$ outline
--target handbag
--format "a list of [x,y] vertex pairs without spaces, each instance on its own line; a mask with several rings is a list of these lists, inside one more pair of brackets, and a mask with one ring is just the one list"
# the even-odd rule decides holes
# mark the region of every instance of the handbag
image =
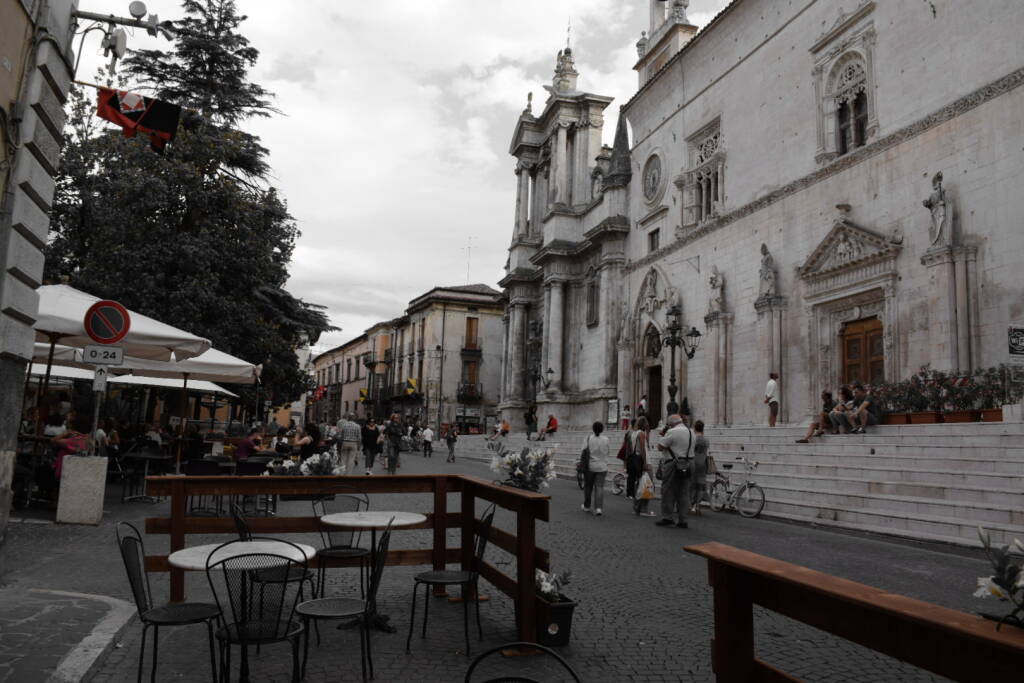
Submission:
[[589,472],[590,455],[589,442],[589,435],[587,441],[587,445],[582,449],[578,469],[584,473]]

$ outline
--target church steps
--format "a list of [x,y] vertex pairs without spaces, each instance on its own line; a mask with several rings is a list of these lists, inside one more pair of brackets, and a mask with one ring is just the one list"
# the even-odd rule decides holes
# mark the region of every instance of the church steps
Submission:
[[924,499],[957,503],[991,505],[1024,511],[1024,485],[1012,489],[1006,485],[1016,483],[1024,484],[1024,479],[994,481],[992,486],[951,485],[874,478],[783,474],[772,472],[763,472],[759,470],[754,480],[767,490],[780,489],[798,484],[811,490],[830,493],[891,495],[903,498]]
[[762,456],[834,456],[857,455],[892,456],[926,453],[933,457],[947,458],[964,457],[973,457],[980,453],[999,459],[1024,459],[1024,445],[1009,445],[971,446],[954,443],[944,445],[916,444],[909,442],[872,445],[851,442],[843,443],[828,441],[813,441],[809,444],[781,443],[737,443],[723,439],[710,441],[711,453],[722,452]]
[[763,479],[758,482],[765,490],[767,501],[764,514],[771,514],[771,509],[776,501],[791,504],[795,502],[825,509],[838,508],[891,517],[895,522],[907,516],[922,515],[935,518],[948,518],[972,525],[992,523],[1016,528],[1020,534],[1024,534],[1024,508],[1003,503],[994,503],[951,501],[902,495],[874,493],[852,493],[839,490],[831,486],[827,488],[800,482],[790,482],[785,485],[771,484]]
[[913,468],[852,466],[847,464],[818,464],[811,455],[798,462],[788,458],[785,462],[762,461],[758,471],[758,477],[763,473],[797,476],[817,476],[821,477],[862,479],[875,477],[885,481],[955,486],[976,486],[990,488],[1010,488],[1009,483],[1014,482],[1020,484],[1020,489],[1024,491],[1024,472],[1017,476],[991,472],[968,472],[952,469],[925,469]]
[[1017,476],[1024,475],[1024,457],[1003,457],[981,454],[974,456],[957,456],[945,457],[933,455],[930,451],[923,455],[876,455],[864,454],[833,455],[823,454],[819,455],[805,454],[798,455],[776,454],[761,454],[750,451],[733,451],[713,448],[711,453],[719,464],[733,461],[735,458],[745,456],[760,463],[763,468],[773,463],[792,463],[815,464],[825,466],[839,466],[860,467],[868,469],[879,469],[894,468],[904,470],[961,470],[967,472],[1001,474],[1009,476]]

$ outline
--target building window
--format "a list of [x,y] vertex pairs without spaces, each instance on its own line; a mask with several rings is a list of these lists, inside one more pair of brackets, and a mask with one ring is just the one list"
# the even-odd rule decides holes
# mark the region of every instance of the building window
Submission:
[[846,63],[839,71],[835,78],[834,92],[836,111],[837,153],[841,156],[865,144],[867,138],[868,116],[867,111],[866,74],[862,63],[856,59]]
[[465,333],[464,348],[469,349],[479,349],[478,342],[479,318],[467,317],[465,323]]
[[346,382],[350,382],[352,379],[352,359],[350,358],[346,360]]
[[462,379],[463,383],[469,385],[475,385],[478,381],[478,363],[475,361],[465,361],[463,364]]
[[588,274],[586,282],[586,321],[588,326],[593,326],[598,324],[599,320],[600,293],[600,286],[599,277],[597,273],[592,270]]
[[689,152],[689,170],[681,178],[681,187],[683,191],[683,211],[682,222],[685,227],[696,226],[720,214],[724,198],[724,177],[725,155],[720,120],[716,119],[688,138]]
[[649,252],[654,252],[658,250],[660,245],[660,229],[656,229],[651,231],[648,235],[648,242]]

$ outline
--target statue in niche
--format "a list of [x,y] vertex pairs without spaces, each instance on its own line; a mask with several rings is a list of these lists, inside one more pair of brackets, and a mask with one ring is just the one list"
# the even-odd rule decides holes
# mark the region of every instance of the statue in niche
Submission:
[[658,280],[657,271],[651,270],[647,276],[644,285],[645,296],[641,305],[642,310],[646,311],[649,315],[653,315],[654,311],[661,307],[663,300],[657,296],[657,282]]
[[929,198],[923,201],[923,206],[929,209],[931,216],[929,231],[930,246],[934,246],[949,243],[949,222],[951,210],[950,201],[946,192],[942,186],[943,175],[941,171],[933,175],[932,182],[933,191]]
[[761,260],[759,286],[759,298],[769,298],[777,295],[776,270],[773,258],[768,249],[766,244],[762,243],[761,248]]
[[860,257],[860,247],[851,242],[847,233],[842,233],[836,246],[834,254],[836,265],[844,265]]
[[711,276],[709,282],[711,290],[711,294],[709,300],[709,313],[720,313],[724,312],[724,290],[725,280],[723,275],[718,271],[717,266],[713,266]]

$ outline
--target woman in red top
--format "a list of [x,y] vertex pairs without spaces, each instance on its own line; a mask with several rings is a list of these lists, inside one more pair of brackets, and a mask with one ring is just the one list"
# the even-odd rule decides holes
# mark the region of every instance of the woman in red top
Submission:
[[545,440],[548,435],[556,433],[558,429],[558,422],[554,415],[550,415],[546,425],[539,438],[539,440]]
[[88,451],[89,445],[89,433],[91,429],[91,419],[84,415],[76,415],[71,422],[71,429],[62,435],[51,439],[58,448],[54,467],[55,476],[59,481],[62,471],[62,462],[65,456]]

